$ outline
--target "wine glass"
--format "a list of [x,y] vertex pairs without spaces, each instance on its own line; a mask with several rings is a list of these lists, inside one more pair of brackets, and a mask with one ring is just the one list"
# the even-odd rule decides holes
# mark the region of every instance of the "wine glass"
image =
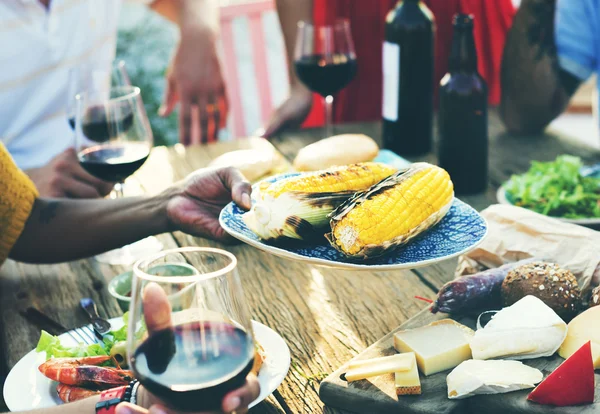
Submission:
[[[246,302],[236,267],[237,261],[233,254],[219,249],[198,247],[187,247],[170,250],[139,261],[134,265],[130,306],[127,350],[129,363],[137,378],[148,390],[176,409],[199,411],[220,411],[222,400],[227,393],[242,386],[253,366],[255,353],[254,336]],[[194,266],[198,274],[187,276],[162,276],[152,269],[174,265]],[[157,301],[157,288],[163,289],[164,293]],[[170,319],[165,316],[171,311]]]
[[124,60],[118,60],[112,66],[110,72],[94,69],[91,63],[87,62],[73,67],[69,70],[68,79],[66,109],[67,121],[73,130],[75,127],[75,122],[76,102],[75,98],[78,93],[96,89],[107,89],[111,87],[131,86],[131,83]]
[[333,95],[348,85],[355,75],[357,70],[356,55],[350,29],[350,22],[345,19],[339,19],[332,25],[316,25],[303,21],[299,22],[296,40],[295,55],[295,68],[298,78],[312,91],[321,95],[325,99],[326,132],[327,136],[332,136],[332,115]]
[[[124,180],[141,167],[148,157],[153,144],[153,136],[142,101],[140,89],[133,86],[122,86],[108,89],[92,89],[86,92],[79,93],[76,97],[75,133],[76,149],[81,166],[92,175],[102,180],[115,183],[113,194],[115,198],[123,197]],[[162,250],[162,245],[156,238],[151,237],[97,257],[99,260],[113,264],[131,264],[143,255]]]

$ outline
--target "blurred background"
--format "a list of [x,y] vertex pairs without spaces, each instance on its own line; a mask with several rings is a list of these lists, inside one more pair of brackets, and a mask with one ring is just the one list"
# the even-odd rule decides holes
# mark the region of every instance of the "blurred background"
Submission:
[[[164,73],[170,58],[172,49],[178,38],[176,27],[156,14],[149,11],[144,6],[131,2],[125,2],[121,17],[117,51],[118,58],[125,60],[134,84],[141,87],[146,108],[153,128],[156,145],[174,145],[178,140],[177,117],[161,118],[156,115],[162,99],[164,88]],[[244,86],[240,91],[242,102],[245,133],[249,135],[261,126],[258,98],[260,92],[257,86],[250,40],[248,18],[240,17],[233,21],[235,52],[238,68],[239,84]],[[573,98],[568,111],[551,123],[551,128],[596,147],[600,147],[600,137],[593,115],[598,99],[594,99],[596,78],[594,77],[583,85]],[[266,43],[266,50],[273,107],[277,107],[286,97],[289,91],[283,39],[277,16],[274,11],[263,14],[262,21]],[[252,0],[220,0],[222,6],[252,2]],[[517,8],[521,0],[512,0]]]

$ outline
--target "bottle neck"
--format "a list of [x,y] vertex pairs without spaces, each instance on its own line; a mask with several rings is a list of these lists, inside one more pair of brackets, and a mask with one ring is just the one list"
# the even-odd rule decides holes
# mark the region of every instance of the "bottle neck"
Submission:
[[475,44],[472,27],[460,28],[455,27],[454,32],[452,46],[449,61],[449,72],[456,72],[461,71],[466,72],[477,72],[477,56]]

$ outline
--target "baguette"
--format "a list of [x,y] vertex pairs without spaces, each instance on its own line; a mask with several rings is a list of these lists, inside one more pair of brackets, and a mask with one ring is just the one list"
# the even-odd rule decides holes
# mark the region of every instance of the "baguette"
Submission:
[[234,167],[240,170],[249,181],[253,182],[271,172],[277,166],[278,160],[278,156],[274,149],[262,148],[260,149],[251,149],[231,151],[221,155],[210,162],[209,167]]
[[363,162],[372,161],[378,154],[379,148],[376,142],[371,138],[362,134],[343,134],[320,140],[301,149],[295,159],[293,164],[295,169],[299,171],[314,171],[326,169],[336,166],[354,164]]

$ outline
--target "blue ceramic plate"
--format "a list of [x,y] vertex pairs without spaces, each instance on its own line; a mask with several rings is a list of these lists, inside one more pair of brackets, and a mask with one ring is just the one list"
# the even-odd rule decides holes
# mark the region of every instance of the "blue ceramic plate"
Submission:
[[[285,246],[269,244],[263,241],[246,226],[242,219],[244,211],[232,202],[224,208],[220,215],[220,224],[232,236],[250,245],[267,252],[286,258],[324,266],[349,269],[378,270],[385,270],[421,267],[457,256],[473,249],[482,241],[487,232],[486,222],[473,208],[459,200],[455,199],[451,209],[439,224],[419,236],[406,245],[384,256],[366,261],[359,262],[347,259],[330,245],[324,237],[320,243],[309,243],[295,240],[285,244]],[[266,179],[265,181],[272,182],[299,174],[289,173]]]

